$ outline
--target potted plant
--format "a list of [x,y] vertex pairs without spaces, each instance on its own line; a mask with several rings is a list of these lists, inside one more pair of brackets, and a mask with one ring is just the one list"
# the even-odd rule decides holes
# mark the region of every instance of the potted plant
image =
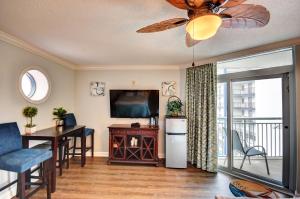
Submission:
[[[178,116],[182,113],[182,109],[183,105],[180,99],[176,96],[172,96],[168,99],[167,108],[167,114],[172,116],[174,117]],[[172,98],[176,98],[175,100],[171,100]]]
[[32,107],[28,106],[23,109],[23,114],[27,119],[27,124],[25,126],[25,133],[30,134],[36,132],[36,126],[37,125],[33,124],[33,117],[37,116],[38,110],[36,107]]
[[63,126],[64,120],[64,118],[67,112],[63,107],[58,107],[60,108],[54,108],[53,111],[53,116],[56,116],[52,119],[56,120],[56,126]]

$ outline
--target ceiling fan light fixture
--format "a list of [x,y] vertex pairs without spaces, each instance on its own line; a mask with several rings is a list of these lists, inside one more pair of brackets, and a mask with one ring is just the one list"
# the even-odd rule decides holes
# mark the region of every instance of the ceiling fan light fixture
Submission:
[[206,15],[198,17],[192,20],[188,23],[186,27],[186,31],[190,34],[191,38],[195,40],[205,40],[210,38],[214,36],[217,32],[222,23],[222,20],[219,16],[211,14],[212,15]]

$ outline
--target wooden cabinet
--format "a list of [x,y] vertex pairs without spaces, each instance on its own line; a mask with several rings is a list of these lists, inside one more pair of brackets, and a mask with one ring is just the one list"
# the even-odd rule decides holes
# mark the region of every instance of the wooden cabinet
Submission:
[[159,128],[146,125],[142,126],[139,128],[131,128],[130,125],[124,125],[116,124],[108,127],[109,129],[109,155],[108,164],[113,163],[125,163],[148,164],[152,164],[158,166],[159,159],[158,158],[158,134]]

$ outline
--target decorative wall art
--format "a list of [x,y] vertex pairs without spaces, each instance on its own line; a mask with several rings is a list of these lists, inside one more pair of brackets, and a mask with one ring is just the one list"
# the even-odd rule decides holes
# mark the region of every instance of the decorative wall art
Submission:
[[94,82],[96,81],[90,83],[90,88],[91,96],[105,96],[105,82]]
[[172,96],[176,95],[176,82],[174,81],[165,81],[167,82],[162,82],[162,95],[165,96]]

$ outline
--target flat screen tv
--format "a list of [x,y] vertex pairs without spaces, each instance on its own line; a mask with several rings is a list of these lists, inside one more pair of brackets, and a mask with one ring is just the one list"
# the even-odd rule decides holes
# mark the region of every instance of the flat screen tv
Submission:
[[112,118],[147,118],[157,116],[159,115],[159,90],[110,90],[110,112]]

